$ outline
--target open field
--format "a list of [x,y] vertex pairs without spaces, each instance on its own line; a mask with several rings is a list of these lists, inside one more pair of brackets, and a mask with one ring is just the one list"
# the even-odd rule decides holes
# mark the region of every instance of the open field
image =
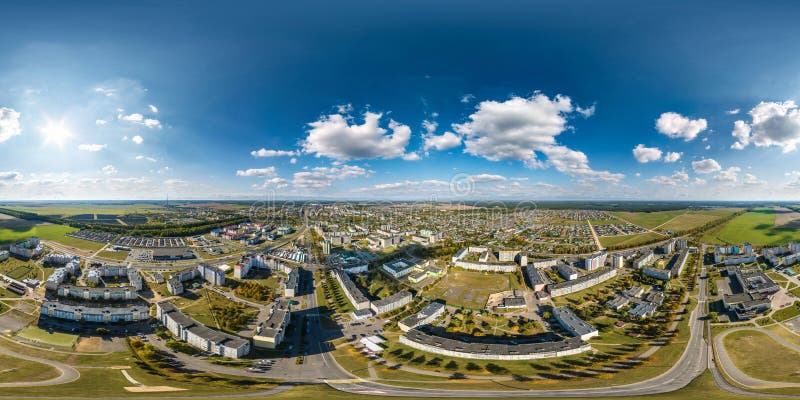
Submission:
[[42,381],[54,378],[59,375],[58,371],[53,367],[39,363],[16,358],[0,354],[0,383],[17,382],[31,382]]
[[32,325],[18,332],[17,335],[22,338],[47,345],[70,348],[77,342],[78,336],[76,335],[58,332],[48,332],[36,326]]
[[744,242],[749,242],[757,246],[777,245],[800,239],[800,228],[792,229],[780,229],[775,226],[776,214],[774,208],[759,208],[739,216],[724,224],[708,231],[701,239],[703,242],[719,244],[740,244]]
[[483,309],[490,294],[502,291],[516,289],[521,287],[514,274],[498,274],[456,270],[452,270],[424,295],[432,299],[444,299],[448,305],[452,305],[475,309]]
[[65,245],[87,250],[98,250],[102,248],[103,244],[66,236],[67,234],[78,230],[70,226],[44,223],[46,224],[41,224],[31,225],[26,228],[0,228],[0,244],[6,244],[21,240],[27,239],[31,236],[37,236],[43,240],[50,240]]
[[657,233],[649,232],[645,233],[630,235],[608,236],[599,238],[602,246],[605,247],[614,247],[618,248],[625,247],[634,247],[648,243],[658,239],[667,239],[668,237],[657,234]]
[[126,251],[119,251],[103,250],[97,254],[97,257],[115,260],[120,261],[125,261],[128,256],[130,252]]
[[800,382],[800,354],[779,344],[765,334],[753,331],[738,331],[728,334],[724,339],[725,349],[734,363],[741,371],[754,378],[770,381],[783,382]]
[[[200,297],[188,306],[182,309],[185,314],[193,318],[202,324],[215,329],[219,329],[231,333],[236,333],[241,329],[241,325],[246,325],[246,321],[255,317],[258,313],[257,309],[249,306],[245,306],[240,303],[230,300],[215,292],[204,289],[199,292]],[[245,322],[241,324],[238,318],[232,318],[240,315]],[[230,324],[225,324],[227,320]]]
[[784,207],[774,207],[776,215],[775,220],[775,227],[779,229],[800,229],[800,212],[795,211]]
[[685,210],[672,210],[668,211],[646,212],[611,212],[612,215],[647,229],[651,229],[665,223],[673,218],[686,212]]
[[149,203],[111,204],[85,203],[42,203],[40,204],[27,204],[23,206],[2,206],[8,209],[19,211],[39,214],[40,215],[58,217],[68,217],[78,215],[95,213],[100,214],[115,214],[119,215],[123,214],[157,212],[162,212],[166,210],[162,204]]

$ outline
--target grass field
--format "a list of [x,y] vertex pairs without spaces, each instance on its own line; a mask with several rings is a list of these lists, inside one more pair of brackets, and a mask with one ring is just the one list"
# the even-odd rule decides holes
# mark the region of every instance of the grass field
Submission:
[[800,239],[800,229],[780,229],[775,227],[775,211],[771,208],[759,208],[741,215],[722,225],[710,230],[701,238],[702,242],[717,244],[740,244],[744,242],[749,242],[757,246],[777,245]]
[[[214,329],[219,329],[231,333],[237,333],[237,329],[229,329],[224,326],[218,326],[217,323],[223,316],[218,314],[216,320],[210,308],[219,310],[228,306],[234,306],[240,304],[229,299],[215,292],[204,289],[198,293],[201,297],[188,306],[182,309],[185,314],[193,318],[202,324]],[[254,317],[258,314],[258,310],[254,307],[246,306],[244,309],[245,314]]]
[[629,235],[599,237],[602,247],[634,247],[648,243],[658,239],[667,239],[668,237],[657,234],[657,233],[648,232],[646,233]]
[[8,228],[0,228],[0,244],[6,244],[21,240],[27,239],[31,236],[37,236],[41,239],[54,241],[65,245],[87,250],[98,250],[103,247],[103,244],[67,236],[65,235],[78,229],[64,225],[50,224],[40,224],[26,227]]
[[123,214],[157,212],[161,212],[165,211],[163,204],[147,203],[117,204],[74,203],[67,204],[61,203],[42,203],[22,206],[2,206],[5,208],[20,211],[34,213],[45,216],[66,217],[77,215],[94,213],[101,214]]
[[772,317],[775,321],[782,322],[791,319],[800,315],[800,302],[795,302],[794,304],[788,307],[779,310],[774,313]]
[[130,252],[124,251],[117,251],[105,250],[98,253],[97,257],[115,260],[120,261],[124,261],[128,256]]
[[490,294],[502,291],[516,289],[521,287],[514,274],[498,274],[469,271],[452,270],[424,295],[429,298],[445,300],[448,305],[453,305],[476,309],[483,309]]
[[611,214],[617,217],[647,229],[652,229],[672,219],[673,218],[686,212],[686,210],[672,210],[670,211],[648,212],[612,212]]
[[47,380],[59,376],[59,372],[54,368],[44,364],[20,359],[0,354],[0,383],[15,382],[34,382]]
[[738,331],[728,334],[724,339],[725,348],[731,359],[738,368],[751,377],[768,381],[787,382],[800,382],[800,354],[776,342],[767,335],[756,331]]
[[18,332],[16,336],[48,345],[70,348],[77,342],[78,336],[59,332],[49,332],[35,326],[29,326]]

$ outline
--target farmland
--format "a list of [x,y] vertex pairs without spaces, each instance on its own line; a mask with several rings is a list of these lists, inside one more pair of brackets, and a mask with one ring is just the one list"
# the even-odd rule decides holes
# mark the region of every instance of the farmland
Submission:
[[634,247],[662,239],[667,239],[667,236],[663,236],[652,232],[632,235],[624,235],[600,237],[601,246],[608,247],[620,248],[627,247]]
[[700,239],[704,242],[718,244],[731,244],[749,242],[757,246],[777,245],[800,239],[800,228],[788,229],[782,229],[775,226],[776,214],[774,208],[758,208],[741,215],[722,225],[710,230]]

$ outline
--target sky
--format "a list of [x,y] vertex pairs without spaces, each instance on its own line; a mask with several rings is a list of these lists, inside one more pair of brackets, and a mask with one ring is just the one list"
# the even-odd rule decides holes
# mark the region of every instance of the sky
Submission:
[[634,200],[797,200],[800,196],[800,31],[798,2],[670,1],[491,1],[206,2],[202,1],[144,2],[55,2],[14,0],[3,3],[0,49],[0,200],[246,199],[523,200],[551,199]]

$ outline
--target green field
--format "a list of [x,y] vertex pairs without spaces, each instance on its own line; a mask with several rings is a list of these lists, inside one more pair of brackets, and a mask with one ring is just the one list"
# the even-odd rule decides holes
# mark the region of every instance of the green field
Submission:
[[65,225],[49,224],[40,224],[27,227],[4,228],[0,228],[0,244],[7,244],[26,239],[32,236],[37,236],[41,239],[54,241],[65,245],[87,250],[98,250],[103,247],[103,244],[66,236],[66,234],[79,230]]
[[498,292],[520,288],[521,286],[514,274],[498,274],[470,271],[452,270],[426,293],[425,297],[433,299],[444,299],[448,305],[460,306],[473,309],[483,309],[490,294]]
[[47,345],[71,348],[77,342],[78,336],[76,335],[57,332],[49,332],[35,326],[29,326],[18,332],[16,336],[29,340],[41,343]]
[[723,340],[726,351],[736,366],[744,373],[754,378],[768,381],[800,383],[800,354],[776,342],[767,335],[763,333],[751,330],[731,332]]
[[124,251],[117,251],[105,250],[98,253],[97,257],[115,260],[120,261],[124,261],[128,256],[130,252]]
[[611,236],[599,237],[602,247],[614,247],[618,248],[625,247],[634,247],[645,244],[650,243],[655,240],[664,239],[664,240],[668,238],[667,236],[663,236],[652,232],[647,232],[647,233],[628,235]]
[[771,208],[759,208],[741,215],[722,225],[714,228],[705,233],[701,240],[706,243],[719,244],[740,244],[744,242],[749,242],[757,246],[768,246],[784,244],[794,240],[800,239],[800,229],[779,229],[775,227],[775,211]]
[[646,212],[611,212],[612,215],[644,228],[651,229],[656,227],[666,222],[679,215],[684,214],[687,210],[672,210],[670,211]]
[[20,359],[0,354],[0,383],[17,382],[33,382],[42,381],[54,378],[59,375],[58,371],[54,368],[44,364]]
[[56,217],[66,217],[83,214],[97,213],[100,214],[115,214],[119,215],[124,214],[156,212],[162,212],[166,210],[162,204],[145,203],[121,204],[69,203],[43,203],[41,204],[30,204],[23,206],[2,206],[5,208],[12,210],[39,214],[40,215]]

